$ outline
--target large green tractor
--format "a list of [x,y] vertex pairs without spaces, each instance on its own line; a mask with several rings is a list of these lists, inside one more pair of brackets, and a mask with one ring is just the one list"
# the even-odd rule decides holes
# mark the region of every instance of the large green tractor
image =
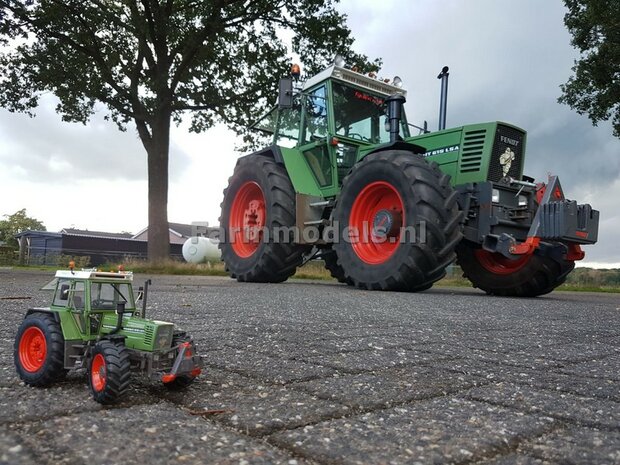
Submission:
[[14,350],[14,359],[18,375],[27,384],[34,386],[47,386],[64,377],[68,371],[84,369],[88,372],[89,385],[94,399],[101,404],[111,404],[121,399],[128,389],[132,373],[138,373],[163,382],[168,389],[177,390],[187,388],[201,372],[202,358],[197,354],[192,338],[183,331],[177,330],[172,323],[147,319],[145,315],[148,281],[140,293],[141,309],[136,306],[132,285],[133,275],[129,272],[101,272],[94,270],[75,271],[71,270],[58,270],[52,303],[49,307],[29,309],[16,334]]
[[[220,221],[222,258],[231,277],[243,282],[283,282],[308,258],[321,257],[332,276],[344,283],[371,290],[422,291],[444,276],[446,267],[457,259],[467,278],[478,288],[495,295],[534,296],[548,293],[560,284],[584,255],[579,245],[596,243],[598,232],[598,211],[565,198],[557,176],[541,184],[523,174],[526,132],[510,124],[493,122],[443,129],[434,132],[407,123],[403,105],[407,96],[398,77],[390,82],[356,72],[338,63],[301,83],[297,74],[281,80],[278,105],[253,126],[272,135],[274,144],[240,159],[224,193]],[[447,67],[442,72],[442,107],[439,121],[445,121],[445,96],[447,89]],[[412,137],[412,128],[420,133]]]

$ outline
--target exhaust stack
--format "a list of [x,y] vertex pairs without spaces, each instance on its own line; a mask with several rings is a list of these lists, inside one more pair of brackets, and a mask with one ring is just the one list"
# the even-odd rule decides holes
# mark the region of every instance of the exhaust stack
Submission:
[[446,125],[447,101],[448,84],[449,70],[448,66],[444,66],[441,72],[436,78],[441,79],[441,89],[440,102],[439,121],[439,125],[438,129],[441,130],[445,129]]

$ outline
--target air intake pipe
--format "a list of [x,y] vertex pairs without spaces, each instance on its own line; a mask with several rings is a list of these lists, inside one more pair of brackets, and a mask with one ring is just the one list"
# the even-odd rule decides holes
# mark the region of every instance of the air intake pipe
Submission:
[[394,94],[386,99],[388,121],[390,137],[390,142],[395,142],[403,139],[399,136],[400,125],[402,114],[403,106],[407,99],[402,94]]

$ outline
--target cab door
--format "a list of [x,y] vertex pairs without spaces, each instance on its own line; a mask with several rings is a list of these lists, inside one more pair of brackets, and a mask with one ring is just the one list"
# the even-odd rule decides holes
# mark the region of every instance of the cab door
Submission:
[[299,150],[313,175],[320,189],[324,196],[335,195],[334,190],[337,186],[336,165],[336,152],[329,130],[328,98],[326,85],[322,84],[306,93],[302,103],[302,128],[299,141]]

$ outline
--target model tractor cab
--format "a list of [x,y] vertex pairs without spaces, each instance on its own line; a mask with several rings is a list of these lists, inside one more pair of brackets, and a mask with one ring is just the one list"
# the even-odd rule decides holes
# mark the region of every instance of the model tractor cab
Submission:
[[[456,259],[473,285],[491,294],[527,296],[543,295],[563,283],[575,262],[585,256],[580,246],[597,242],[599,213],[588,205],[566,199],[558,178],[551,176],[546,184],[523,175],[527,132],[511,124],[495,121],[445,129],[448,71],[445,66],[438,77],[442,83],[439,131],[433,132],[408,124],[403,105],[407,97],[400,78],[380,79],[372,73],[363,75],[337,57],[333,65],[301,82],[299,67],[280,81],[278,104],[252,127],[272,134],[272,145],[240,158],[224,194],[220,222],[226,234],[219,244],[229,274],[240,281],[278,282],[286,280],[308,257],[320,256],[331,274],[341,282],[367,289],[418,291],[426,289],[445,275],[445,268]],[[411,126],[419,131],[411,136]]]
[[202,363],[191,338],[185,332],[176,330],[173,323],[146,319],[146,295],[150,281],[146,282],[140,293],[143,307],[137,308],[132,285],[133,274],[129,272],[102,272],[95,270],[71,270],[57,270],[54,294],[51,307],[30,309],[20,327],[15,341],[15,362],[18,374],[27,384],[42,386],[49,384],[62,377],[68,370],[87,369],[91,391],[96,401],[105,404],[116,402],[128,389],[131,372],[137,372],[162,381],[168,388],[177,389],[189,386],[201,371]]

